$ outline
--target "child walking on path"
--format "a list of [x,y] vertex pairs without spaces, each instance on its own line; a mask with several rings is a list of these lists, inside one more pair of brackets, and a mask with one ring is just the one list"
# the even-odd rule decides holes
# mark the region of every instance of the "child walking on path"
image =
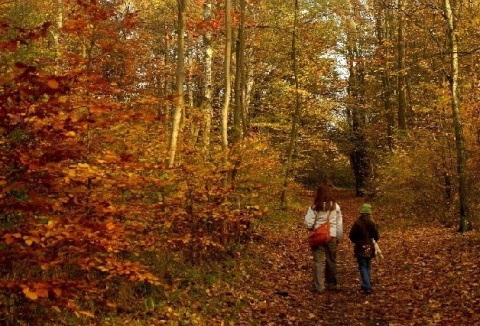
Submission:
[[372,290],[370,279],[371,273],[371,261],[374,256],[375,258],[375,249],[373,239],[378,242],[379,238],[379,233],[376,225],[371,218],[372,208],[370,204],[364,203],[360,209],[360,215],[354,223],[351,228],[349,235],[350,240],[354,243],[354,254],[357,260],[359,270],[361,279],[361,291],[365,294],[370,294]]

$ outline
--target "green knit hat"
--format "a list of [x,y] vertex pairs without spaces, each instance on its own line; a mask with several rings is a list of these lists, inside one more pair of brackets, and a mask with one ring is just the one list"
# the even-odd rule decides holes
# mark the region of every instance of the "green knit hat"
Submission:
[[361,206],[360,211],[360,213],[363,214],[372,214],[372,206],[369,204],[365,203]]

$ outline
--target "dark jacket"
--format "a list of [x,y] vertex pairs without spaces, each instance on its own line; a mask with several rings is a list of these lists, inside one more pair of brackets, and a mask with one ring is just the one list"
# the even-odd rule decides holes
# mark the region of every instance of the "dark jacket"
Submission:
[[376,225],[372,220],[370,214],[361,214],[359,218],[355,221],[351,228],[349,235],[350,240],[355,244],[354,249],[354,253],[356,257],[364,257],[368,258],[376,256],[375,255],[373,243],[371,239],[379,240],[379,234],[378,229]]

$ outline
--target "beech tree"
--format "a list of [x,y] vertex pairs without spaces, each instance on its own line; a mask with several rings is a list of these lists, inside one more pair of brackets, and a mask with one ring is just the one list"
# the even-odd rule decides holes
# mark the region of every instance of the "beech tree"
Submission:
[[292,29],[292,66],[294,79],[295,95],[295,105],[292,114],[291,128],[290,135],[290,139],[287,151],[287,158],[284,170],[284,175],[283,188],[280,200],[280,206],[283,208],[287,207],[287,186],[292,174],[293,156],[297,143],[298,124],[300,117],[300,98],[299,89],[297,57],[298,20],[299,6],[298,0],[295,0],[294,5],[294,19]]
[[238,143],[246,133],[247,126],[244,117],[244,113],[246,109],[245,104],[245,18],[246,5],[245,0],[239,0],[240,11],[239,24],[235,49],[236,58],[235,81],[234,85],[235,105],[232,138],[232,143]]
[[466,165],[465,140],[463,132],[463,126],[460,111],[460,107],[458,89],[459,69],[458,64],[458,53],[459,49],[456,31],[456,23],[455,18],[458,12],[455,8],[451,6],[450,0],[444,0],[445,19],[447,26],[447,30],[450,60],[450,73],[448,77],[450,86],[451,100],[451,105],[454,123],[457,154],[457,169],[459,180],[459,206],[460,212],[459,231],[463,232],[471,229],[468,216],[468,203],[467,176]]
[[[204,111],[204,119],[203,142],[202,146],[204,146],[207,153],[210,143],[210,134],[212,122],[212,109],[213,83],[212,69],[213,63],[213,49],[212,42],[213,32],[212,27],[208,27],[203,37],[204,47],[204,72],[205,76],[204,91],[204,98],[202,102],[202,107]],[[203,16],[207,26],[211,23],[213,16],[213,6],[212,1],[208,0],[204,4]]]
[[231,0],[225,0],[225,37],[224,60],[224,91],[223,104],[221,114],[221,130],[222,148],[225,152],[228,148],[228,117],[230,105],[231,87],[231,59],[232,37],[231,6]]
[[175,81],[175,98],[175,108],[172,119],[172,126],[169,145],[169,149],[168,166],[170,167],[174,164],[176,153],[182,115],[185,105],[184,91],[185,75],[184,67],[185,53],[185,44],[186,22],[185,13],[187,4],[187,0],[177,0],[178,12],[177,47],[177,53]]

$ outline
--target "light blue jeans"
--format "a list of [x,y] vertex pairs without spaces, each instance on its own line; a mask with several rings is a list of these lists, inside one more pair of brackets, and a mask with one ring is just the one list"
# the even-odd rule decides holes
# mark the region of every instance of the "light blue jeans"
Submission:
[[369,258],[357,257],[357,260],[361,278],[361,286],[362,290],[367,291],[371,291],[371,284],[370,280],[371,272],[371,258]]

